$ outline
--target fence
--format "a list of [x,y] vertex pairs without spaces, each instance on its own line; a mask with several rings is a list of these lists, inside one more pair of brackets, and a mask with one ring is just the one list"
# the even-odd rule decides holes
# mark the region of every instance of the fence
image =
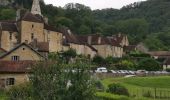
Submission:
[[152,100],[156,99],[157,100],[157,99],[164,100],[170,100],[170,90],[166,89],[168,90],[164,89],[152,88],[148,89],[142,88],[139,88],[135,89],[129,89],[130,96],[137,98],[145,97],[150,98],[154,99]]

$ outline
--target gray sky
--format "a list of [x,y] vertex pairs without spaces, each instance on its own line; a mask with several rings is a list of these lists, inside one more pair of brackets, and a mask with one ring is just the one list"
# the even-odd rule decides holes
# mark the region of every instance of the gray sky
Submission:
[[90,8],[94,10],[95,9],[112,8],[116,8],[118,9],[124,6],[134,2],[143,1],[147,1],[145,0],[43,0],[47,3],[45,4],[52,4],[56,6],[61,6],[62,8],[65,4],[70,3],[78,3],[83,4],[87,6],[92,7]]

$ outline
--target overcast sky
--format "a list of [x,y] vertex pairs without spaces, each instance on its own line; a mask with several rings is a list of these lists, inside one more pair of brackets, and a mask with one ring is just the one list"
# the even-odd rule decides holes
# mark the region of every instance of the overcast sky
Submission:
[[62,8],[65,4],[70,3],[78,3],[83,4],[87,6],[88,6],[92,7],[90,8],[94,10],[95,9],[112,8],[116,8],[118,9],[122,7],[131,3],[137,2],[140,1],[147,1],[145,0],[43,0],[47,3],[45,4],[52,4],[56,6],[61,6]]

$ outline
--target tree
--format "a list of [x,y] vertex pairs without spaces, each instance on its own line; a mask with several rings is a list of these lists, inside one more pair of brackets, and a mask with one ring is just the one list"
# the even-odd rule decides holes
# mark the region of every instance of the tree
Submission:
[[119,66],[117,66],[117,69],[126,70],[135,70],[136,66],[134,62],[130,60],[124,60],[120,61]]
[[[29,89],[26,85],[26,87],[22,87],[20,88],[19,86],[10,92],[10,99],[13,100],[17,100],[21,99],[28,100],[94,100],[95,98],[95,85],[93,80],[90,74],[89,69],[89,64],[90,63],[79,60],[75,63],[69,64],[50,62],[45,62],[38,64],[32,68],[32,73],[30,77],[30,82]],[[17,95],[19,94],[24,94],[22,95]]]
[[81,25],[79,29],[79,33],[82,34],[90,34],[91,33],[91,29],[87,26],[83,25]]
[[65,26],[71,29],[73,25],[73,21],[71,19],[64,17],[57,17],[55,21],[55,24],[56,22],[57,26],[61,26],[59,25],[64,26]]
[[8,20],[16,18],[15,17],[15,10],[11,9],[2,9],[2,11],[0,13],[0,19],[3,20]]
[[162,70],[161,66],[160,65],[157,61],[152,58],[145,58],[141,60],[140,60],[138,64],[137,69],[151,71],[155,71]]
[[97,56],[94,57],[92,61],[96,64],[102,66],[100,65],[105,65],[105,59],[102,57],[97,55]]

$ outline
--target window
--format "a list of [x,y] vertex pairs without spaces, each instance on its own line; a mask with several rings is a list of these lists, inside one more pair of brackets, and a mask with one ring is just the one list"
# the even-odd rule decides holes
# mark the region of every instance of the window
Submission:
[[10,34],[9,39],[12,40],[12,32],[10,32]]
[[8,78],[6,79],[6,83],[7,87],[9,85],[14,85],[15,81],[15,79],[13,78]]
[[34,33],[31,33],[31,38],[33,41],[34,37]]
[[34,28],[34,25],[32,25],[32,28]]
[[19,56],[12,56],[12,61],[19,61]]

